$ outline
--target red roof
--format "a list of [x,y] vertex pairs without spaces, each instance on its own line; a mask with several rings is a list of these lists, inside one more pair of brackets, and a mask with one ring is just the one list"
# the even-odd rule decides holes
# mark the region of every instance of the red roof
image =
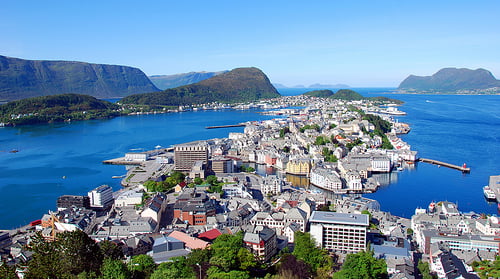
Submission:
[[218,236],[222,235],[222,232],[217,229],[214,229],[207,231],[198,235],[198,238],[203,239],[205,239],[211,241],[215,240]]

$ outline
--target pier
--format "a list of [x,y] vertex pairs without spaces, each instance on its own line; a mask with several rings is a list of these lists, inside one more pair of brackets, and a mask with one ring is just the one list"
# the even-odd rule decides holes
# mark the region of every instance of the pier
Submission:
[[225,128],[236,127],[243,127],[247,125],[245,124],[240,123],[240,124],[225,125],[217,126],[210,126],[204,127],[207,129]]
[[464,173],[470,173],[470,168],[465,167],[465,163],[464,166],[460,166],[447,163],[436,160],[424,158],[419,158],[418,161],[426,163],[447,167],[449,168],[458,170]]

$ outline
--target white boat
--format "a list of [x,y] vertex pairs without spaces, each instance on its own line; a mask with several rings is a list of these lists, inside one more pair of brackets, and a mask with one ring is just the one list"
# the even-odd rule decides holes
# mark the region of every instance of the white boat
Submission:
[[493,190],[488,186],[484,186],[483,188],[483,192],[486,199],[491,200],[496,200],[496,196]]

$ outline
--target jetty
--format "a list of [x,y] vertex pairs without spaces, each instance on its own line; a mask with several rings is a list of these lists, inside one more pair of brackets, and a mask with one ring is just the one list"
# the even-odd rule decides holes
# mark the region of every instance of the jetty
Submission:
[[458,170],[464,173],[470,173],[470,168],[466,167],[465,163],[463,166],[454,165],[449,163],[443,162],[437,160],[424,158],[419,158],[418,161],[421,162],[428,163],[441,166],[447,167],[449,168]]
[[227,125],[215,126],[210,126],[204,127],[207,129],[213,129],[222,128],[239,127],[243,127],[247,125],[245,124],[242,123],[238,124]]

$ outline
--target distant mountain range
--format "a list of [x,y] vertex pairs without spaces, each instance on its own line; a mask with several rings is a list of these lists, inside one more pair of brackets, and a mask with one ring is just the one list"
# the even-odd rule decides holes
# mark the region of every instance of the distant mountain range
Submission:
[[317,84],[312,84],[307,87],[303,85],[297,85],[289,87],[279,83],[273,83],[273,85],[277,88],[304,88],[323,89],[341,89],[350,88],[350,86],[345,84],[323,84],[315,83]]
[[193,84],[187,85],[158,92],[131,95],[120,100],[120,103],[125,104],[149,105],[172,106],[200,104],[215,102],[232,103],[251,101],[267,98],[275,98],[281,96],[276,89],[270,82],[267,76],[259,69],[253,68],[238,68],[228,72],[220,74]]
[[228,72],[227,69],[226,71],[212,72],[194,72],[184,73],[169,75],[154,75],[149,77],[153,84],[161,90],[182,86],[199,82],[217,75]]
[[62,61],[29,60],[0,56],[0,101],[6,101],[17,100],[31,97],[69,93],[74,93],[90,95],[99,98],[123,97],[135,93],[153,92],[159,90],[140,69],[124,66],[86,63],[84,62]]
[[431,76],[419,76],[411,75],[404,80],[398,87],[399,91],[413,92],[436,93],[500,93],[500,81],[496,79],[490,72],[484,69],[478,69],[474,70],[463,68],[443,68]]

